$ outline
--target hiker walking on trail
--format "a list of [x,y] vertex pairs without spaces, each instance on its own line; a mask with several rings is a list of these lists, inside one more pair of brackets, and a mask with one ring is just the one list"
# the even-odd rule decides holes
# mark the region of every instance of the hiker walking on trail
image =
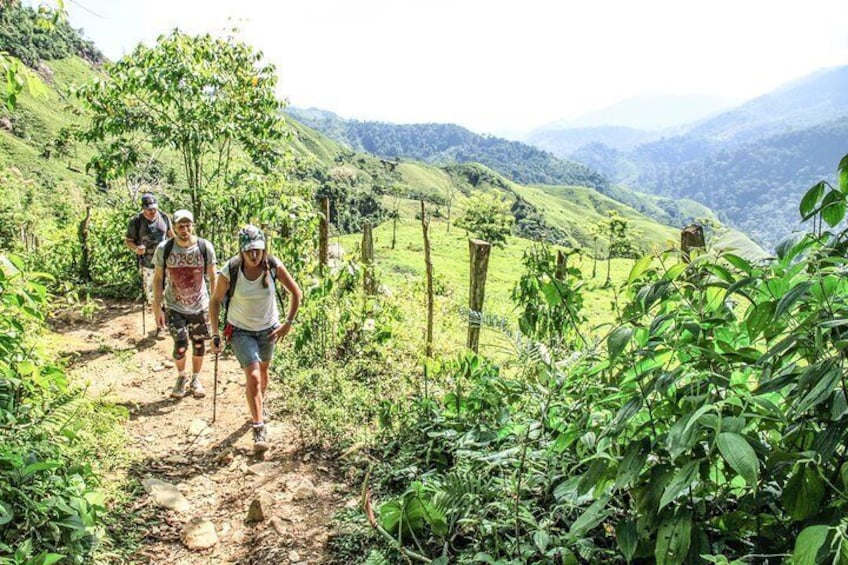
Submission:
[[[141,195],[141,211],[132,217],[128,224],[125,239],[126,246],[136,254],[139,265],[143,291],[146,299],[144,304],[149,305],[153,303],[153,278],[154,274],[153,255],[156,248],[162,240],[173,237],[171,221],[167,214],[159,210],[157,200],[152,193],[146,192]],[[158,339],[163,337],[158,327],[154,336]]]
[[[248,404],[253,428],[254,450],[261,453],[270,447],[266,425],[267,414],[264,408],[264,402],[269,380],[269,372],[276,342],[286,336],[290,331],[302,299],[301,290],[280,260],[267,254],[266,239],[261,229],[248,224],[239,233],[239,254],[231,258],[220,270],[210,306],[210,322],[213,334],[213,349],[216,353],[220,350],[219,313],[222,304],[226,304],[226,324],[225,333],[245,374]],[[276,295],[276,284],[278,280],[291,297],[286,318],[281,321]]]
[[[214,292],[216,259],[214,249],[211,243],[193,234],[194,222],[192,213],[187,210],[178,210],[173,215],[175,238],[163,242],[156,248],[153,259],[155,269],[153,282],[155,319],[158,327],[164,329],[166,326],[174,341],[173,357],[178,374],[175,386],[171,394],[172,398],[181,398],[190,393],[198,399],[206,395],[199,376],[205,352],[205,342],[209,337],[208,317],[209,297]],[[191,371],[190,382],[186,376],[186,357],[190,341],[192,346]],[[210,287],[208,290],[204,274],[208,278]]]

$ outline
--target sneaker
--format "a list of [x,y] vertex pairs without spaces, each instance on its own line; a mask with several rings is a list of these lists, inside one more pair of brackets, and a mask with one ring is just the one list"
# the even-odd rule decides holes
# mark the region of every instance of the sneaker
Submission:
[[259,426],[253,426],[253,428],[254,453],[262,453],[266,451],[270,448],[270,443],[268,439],[267,426],[263,425]]
[[173,391],[171,393],[171,398],[183,398],[188,393],[187,386],[187,380],[185,375],[178,375]]
[[206,394],[204,389],[198,378],[196,378],[191,381],[190,385],[190,389],[192,394],[195,398],[203,398]]

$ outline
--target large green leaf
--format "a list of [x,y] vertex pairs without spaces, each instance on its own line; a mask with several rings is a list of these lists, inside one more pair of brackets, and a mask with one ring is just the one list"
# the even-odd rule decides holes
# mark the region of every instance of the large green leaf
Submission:
[[822,203],[822,218],[829,226],[833,227],[839,224],[845,217],[846,209],[845,196],[842,192],[835,190],[831,190],[825,197]]
[[837,545],[832,565],[848,565],[848,540],[845,536],[841,536],[831,545]]
[[840,368],[834,365],[829,368],[817,381],[814,387],[793,407],[793,411],[798,414],[802,414],[830,397],[835,386],[840,382],[841,372]]
[[631,284],[643,274],[647,270],[651,263],[653,259],[652,255],[647,255],[638,260],[634,265],[631,270],[628,277],[628,283]]
[[34,562],[34,565],[52,565],[60,562],[65,559],[66,556],[61,554],[43,552],[39,554]]
[[607,342],[610,360],[613,360],[618,357],[630,341],[635,330],[630,326],[621,326],[610,333]]
[[717,311],[723,307],[726,296],[726,289],[718,286],[709,286],[704,290],[705,304],[705,309],[708,311],[713,312]]
[[391,533],[395,533],[397,530],[403,515],[403,509],[400,503],[395,501],[391,501],[381,505],[379,512],[379,517],[381,525],[385,530]]
[[750,341],[754,341],[757,337],[765,328],[773,318],[775,310],[775,302],[762,302],[750,309],[745,322]]
[[689,413],[682,416],[669,430],[667,437],[667,446],[672,458],[676,458],[693,447],[698,439],[702,427],[693,413]]
[[825,544],[830,528],[823,525],[815,525],[808,527],[801,531],[796,539],[792,559],[792,565],[815,565],[820,562],[818,556]]
[[631,418],[638,413],[642,405],[642,398],[638,396],[625,403],[620,409],[611,423],[611,435],[617,435],[624,429]]
[[699,472],[700,460],[694,460],[687,463],[677,471],[671,481],[666,488],[660,501],[659,510],[661,510],[671,502],[686,491],[690,486],[698,480],[699,476]]
[[611,509],[605,508],[609,501],[609,497],[605,495],[598,499],[585,510],[571,525],[569,532],[572,536],[580,537],[584,535],[590,530],[597,526],[612,513]]
[[606,460],[601,458],[596,458],[591,463],[588,469],[581,477],[577,486],[577,491],[578,495],[582,495],[595,488],[604,476],[608,467],[608,464]]
[[753,269],[752,265],[745,259],[741,257],[734,254],[726,253],[722,257],[726,260],[732,265],[738,269],[748,274],[752,273]]
[[814,282],[805,280],[792,287],[779,301],[775,310],[774,317],[778,319],[786,313],[790,311],[794,304],[806,295],[813,283]]
[[544,530],[540,530],[535,532],[533,536],[534,543],[536,547],[540,553],[544,554],[550,542],[550,537]]
[[838,167],[839,179],[839,189],[844,193],[848,194],[848,154],[840,160]]
[[627,563],[631,562],[638,546],[638,534],[635,521],[631,520],[622,520],[617,525],[615,530],[616,536],[616,542]]
[[691,513],[687,510],[681,510],[666,517],[659,526],[655,551],[655,561],[657,565],[681,565],[686,558],[690,545],[692,524]]
[[650,452],[650,445],[647,439],[642,439],[631,443],[628,447],[621,460],[615,482],[614,487],[618,489],[628,486],[640,473],[645,463]]
[[811,464],[797,464],[789,480],[784,487],[781,499],[786,510],[794,520],[801,521],[818,512],[825,493],[825,487],[824,482],[816,467]]
[[10,522],[14,519],[14,510],[11,505],[4,501],[0,501],[0,526],[4,525]]
[[756,490],[758,482],[759,461],[755,452],[746,439],[740,434],[728,432],[723,432],[718,435],[716,442],[719,450],[725,460],[752,488]]
[[809,189],[802,198],[799,208],[800,214],[803,220],[808,219],[813,213],[819,201],[824,194],[826,182],[821,181]]

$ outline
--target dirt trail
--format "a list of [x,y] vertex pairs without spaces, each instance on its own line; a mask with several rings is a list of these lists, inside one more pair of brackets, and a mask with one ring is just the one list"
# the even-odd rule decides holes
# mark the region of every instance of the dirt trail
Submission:
[[[206,398],[173,400],[169,396],[176,374],[170,363],[171,340],[142,339],[139,304],[106,303],[91,322],[55,325],[62,336],[60,350],[71,358],[71,374],[77,381],[90,382],[89,392],[127,407],[131,416],[125,424],[132,461],[128,473],[135,499],[127,514],[132,523],[125,535],[143,535],[143,546],[135,558],[136,563],[198,564],[223,563],[255,564],[276,563],[327,563],[326,543],[331,532],[331,516],[345,505],[346,488],[333,473],[332,462],[298,448],[297,433],[284,419],[270,418],[269,429],[274,448],[261,460],[252,454],[252,438],[248,417],[243,373],[229,351],[220,356],[218,366],[218,396],[216,422],[212,425],[213,357],[208,353],[201,376],[207,393]],[[188,501],[188,510],[180,512],[159,507],[139,484],[150,477],[175,485]],[[213,522],[219,542],[208,550],[189,550],[179,538],[186,524],[198,516]],[[257,522],[247,522],[249,506],[262,494],[271,517]],[[272,380],[267,403],[272,415],[280,409]],[[147,330],[153,325],[148,314]]]

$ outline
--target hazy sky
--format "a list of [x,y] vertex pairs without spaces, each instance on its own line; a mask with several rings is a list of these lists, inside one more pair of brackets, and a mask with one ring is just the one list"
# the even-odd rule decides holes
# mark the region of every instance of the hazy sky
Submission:
[[638,94],[705,94],[741,100],[757,96],[783,83],[823,67],[848,64],[848,0],[713,0],[709,2],[680,0],[324,0],[64,0],[72,26],[81,28],[111,60],[129,53],[140,40],[148,43],[177,26],[184,31],[221,33],[234,25],[240,28],[239,37],[264,52],[266,59],[277,66],[280,96],[301,107],[319,107],[350,118],[396,122],[455,122],[479,132],[501,133],[532,128],[557,119],[573,117]]

